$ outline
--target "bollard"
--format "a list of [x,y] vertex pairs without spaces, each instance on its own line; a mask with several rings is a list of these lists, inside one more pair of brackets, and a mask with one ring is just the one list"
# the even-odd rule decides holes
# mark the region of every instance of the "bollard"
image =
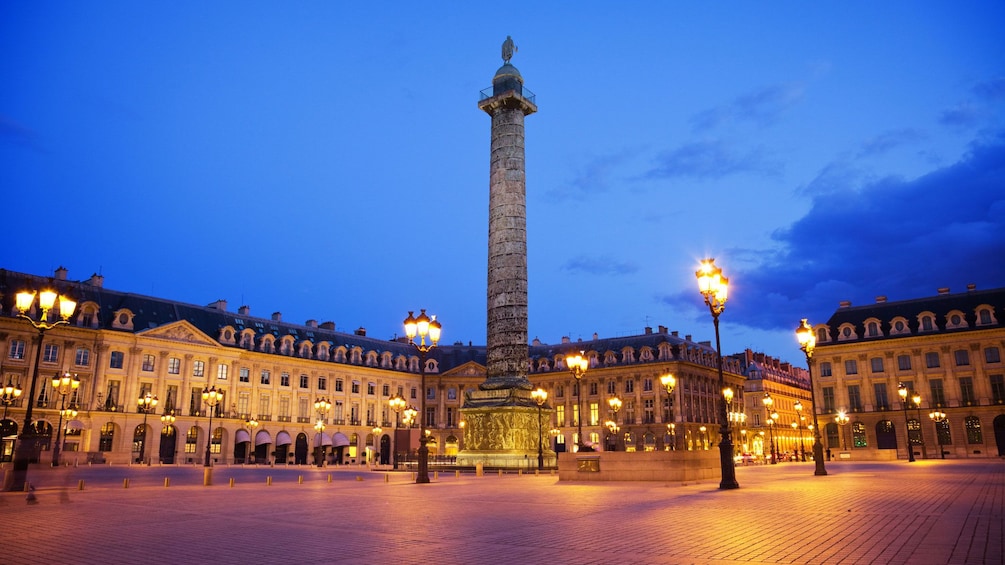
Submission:
[[438,471],[434,471],[434,475],[433,478],[434,480],[438,480]]
[[500,467],[500,469],[498,469],[498,476],[501,477],[503,476],[503,471]]
[[129,479],[127,478],[126,477],[123,481],[123,488],[128,488],[129,486]]
[[267,476],[267,480],[266,482],[267,486],[271,486],[272,484],[272,476]]
[[389,475],[385,474],[384,477],[385,480],[384,481],[385,483],[389,483]]
[[536,468],[534,472],[535,476],[539,475],[539,470],[537,469]]
[[229,485],[232,489],[233,488],[235,484],[235,480],[234,478],[230,478],[229,481]]
[[78,490],[83,491],[85,486],[83,478],[78,481]]
[[357,475],[355,478],[355,480],[359,482],[363,481],[363,480],[362,476]]
[[523,469],[521,468],[519,469],[518,470],[518,476],[522,476],[523,472]]
[[477,462],[475,468],[476,476],[479,477],[483,476],[484,472],[484,464],[481,462]]
[[460,472],[459,470],[455,470],[455,478],[459,478],[460,476]]
[[303,484],[303,477],[304,476],[300,475],[298,477],[298,484]]
[[164,487],[166,487],[166,488],[170,486],[170,479],[169,477],[165,477],[164,482]]
[[213,470],[212,467],[204,467],[204,486],[210,486],[213,484],[212,479]]
[[332,482],[332,475],[329,473],[327,476],[327,482],[330,483]]

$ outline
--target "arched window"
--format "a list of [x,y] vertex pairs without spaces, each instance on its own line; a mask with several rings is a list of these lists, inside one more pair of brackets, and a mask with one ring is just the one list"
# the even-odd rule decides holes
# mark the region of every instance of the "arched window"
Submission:
[[977,416],[969,416],[965,418],[965,427],[967,438],[967,444],[983,444],[983,437],[980,420]]
[[866,426],[861,422],[854,422],[852,426],[853,446],[860,448],[867,447],[868,445],[866,433]]
[[920,421],[916,419],[911,419],[907,421],[908,438],[910,445],[922,445],[922,434]]
[[198,428],[192,427],[187,431],[186,438],[185,449],[185,453],[191,454],[195,454],[197,450]]
[[827,448],[843,448],[840,442],[838,424],[832,422],[825,425],[826,445]]
[[937,440],[940,445],[951,445],[952,443],[951,430],[949,424],[949,420],[946,419],[939,422],[935,422],[935,426],[937,435]]
[[99,451],[104,452],[111,452],[114,438],[115,426],[112,422],[107,422],[100,428]]

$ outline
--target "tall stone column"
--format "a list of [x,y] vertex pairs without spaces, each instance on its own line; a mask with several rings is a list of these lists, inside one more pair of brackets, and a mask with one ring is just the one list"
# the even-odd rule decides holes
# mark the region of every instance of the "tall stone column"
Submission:
[[477,391],[466,393],[461,413],[466,425],[464,433],[465,449],[458,453],[457,464],[463,466],[485,466],[536,469],[538,449],[542,448],[546,466],[555,466],[556,457],[554,451],[543,446],[545,438],[542,428],[545,421],[550,421],[551,406],[538,407],[531,395],[531,384],[528,378],[528,290],[524,129],[524,117],[537,111],[533,94],[524,89],[521,73],[509,62],[516,48],[508,37],[502,48],[504,65],[495,73],[491,88],[482,92],[478,107],[492,117],[491,134],[487,301],[487,348],[486,378]]

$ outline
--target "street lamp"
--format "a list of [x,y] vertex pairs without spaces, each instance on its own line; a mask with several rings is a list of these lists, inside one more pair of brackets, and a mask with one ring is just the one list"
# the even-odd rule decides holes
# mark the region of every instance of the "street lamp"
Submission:
[[[30,458],[36,444],[32,423],[33,401],[36,389],[39,365],[45,332],[58,326],[67,324],[77,306],[75,301],[48,288],[40,292],[30,291],[16,293],[16,307],[19,313],[18,317],[26,319],[37,331],[36,352],[26,406],[24,423],[15,450],[12,471],[13,480],[10,486],[10,491],[23,491],[25,486]],[[49,323],[49,312],[54,309],[58,298],[59,319]],[[33,310],[37,294],[39,309],[37,320],[28,313]]]
[[158,402],[157,396],[153,395],[148,391],[143,396],[138,399],[138,410],[144,414],[142,426],[142,438],[140,446],[140,451],[137,462],[141,464],[144,460],[147,435],[147,417],[151,410],[157,406]]
[[835,417],[835,421],[841,429],[842,450],[845,451],[847,450],[845,439],[845,435],[843,429],[850,421],[850,419],[844,411],[840,411]]
[[4,406],[4,411],[3,420],[6,420],[9,406],[13,404],[18,400],[22,393],[22,389],[9,380],[6,386],[0,389],[0,401]]
[[544,466],[543,445],[543,431],[542,408],[546,401],[549,393],[542,388],[538,388],[530,393],[538,408],[539,431],[538,468],[539,470],[543,470]]
[[796,330],[797,339],[806,356],[813,413],[813,426],[814,434],[813,455],[815,463],[815,475],[822,476],[827,474],[824,461],[823,450],[817,416],[817,404],[815,398],[812,367],[816,338],[812,328],[808,323],[806,319],[802,319]]
[[565,359],[567,367],[571,372],[577,382],[578,391],[577,398],[577,451],[584,451],[584,446],[582,432],[582,422],[583,418],[582,409],[582,401],[583,392],[581,382],[589,366],[589,359],[582,350],[579,354],[568,354]]
[[777,462],[774,444],[772,424],[773,424],[772,413],[773,399],[769,392],[765,392],[762,402],[765,407],[766,415],[766,422],[769,427],[770,448],[771,458],[771,464],[776,464]]
[[622,400],[619,397],[615,396],[608,399],[609,408],[613,416],[612,420],[615,425],[611,432],[614,437],[614,450],[616,450],[618,440],[617,436],[617,432],[620,428],[617,424],[617,416],[623,404]]
[[[722,269],[714,265],[714,259],[710,258],[702,261],[700,267],[696,272],[700,292],[703,296],[713,318],[716,338],[717,365],[718,373],[718,389],[721,393],[726,387],[723,372],[723,365],[719,329],[719,316],[724,310],[728,296],[728,278],[722,275]],[[735,475],[735,465],[732,454],[733,450],[731,432],[728,421],[725,397],[719,397],[719,419],[721,440],[719,444],[721,475],[720,489],[740,488]]]
[[[52,380],[52,386],[55,392],[60,395],[60,417],[57,432],[56,443],[54,447],[51,466],[55,467],[59,467],[59,459],[62,425],[62,419],[65,409],[65,402],[66,396],[80,387],[80,381],[76,375],[72,375],[68,372],[64,372],[62,376],[57,375]],[[29,405],[31,399],[29,396]]]
[[383,429],[378,425],[371,429],[374,437],[374,444],[375,464],[377,465],[381,464],[379,459],[380,453],[380,439]]
[[205,456],[204,467],[212,467],[211,456],[211,445],[213,437],[212,419],[215,408],[223,399],[224,395],[222,391],[218,391],[215,387],[205,387],[202,392],[202,396],[203,402],[209,407],[209,428]]
[[[416,484],[429,483],[428,466],[428,436],[424,431],[426,388],[425,384],[426,362],[428,353],[437,346],[441,332],[441,324],[436,320],[435,315],[431,317],[427,316],[425,309],[421,309],[419,317],[413,317],[413,312],[409,311],[408,315],[404,321],[405,330],[408,341],[419,353],[420,361],[419,365],[421,386],[419,416],[419,431],[418,467],[416,478]],[[416,344],[414,338],[418,335],[421,343]],[[426,344],[427,334],[430,339],[430,344]]]
[[921,418],[920,406],[921,402],[921,395],[916,392],[912,396],[911,400],[912,400],[917,415],[917,419],[919,423],[918,427],[919,437],[919,442],[921,446],[922,452],[924,454],[926,453],[926,449],[924,437],[923,432],[923,428],[920,424]]
[[776,447],[775,439],[773,436],[773,429],[778,420],[778,412],[772,412],[767,419],[767,423],[769,427],[769,435],[772,464],[776,464],[777,462],[778,453]]
[[332,404],[326,397],[321,397],[315,400],[314,406],[318,419],[315,428],[318,433],[317,437],[318,443],[318,451],[316,455],[316,464],[318,468],[324,467],[325,451],[325,447],[323,442],[324,438],[323,433],[326,426],[327,414],[331,408]]
[[909,457],[908,458],[908,462],[914,462],[915,459],[909,433],[908,408],[907,398],[909,393],[907,386],[902,382],[898,384],[898,394],[901,398],[902,405],[905,419],[905,434]]
[[[401,423],[400,419],[402,410],[404,410],[406,403],[405,399],[399,394],[397,393],[388,400],[389,407],[396,413],[395,430],[399,427]],[[396,470],[398,466],[397,441],[397,437],[394,438],[393,455],[393,466]],[[395,436],[397,435],[397,431],[395,431]]]
[[260,423],[254,418],[249,415],[249,418],[245,421],[245,425],[248,427],[249,439],[248,446],[246,450],[245,459],[245,464],[252,464],[257,462],[255,456],[254,451],[256,446],[255,443],[256,430]]
[[673,394],[676,384],[676,378],[672,373],[668,373],[660,377],[660,382],[666,390],[668,395],[668,430],[671,431],[671,436],[672,442],[671,449],[676,450],[676,438],[675,427],[676,429],[673,407]]
[[930,417],[935,424],[937,440],[940,452],[941,458],[945,460],[945,452],[944,452],[942,439],[943,435],[939,429],[940,425],[945,425],[942,423],[947,421],[947,417],[946,413],[939,410],[935,410],[929,414]]
[[806,462],[805,453],[805,449],[802,430],[803,426],[802,423],[804,419],[802,415],[803,406],[801,402],[797,399],[793,407],[797,413],[797,422],[793,425],[798,428],[798,433],[800,445],[800,457],[802,462]]

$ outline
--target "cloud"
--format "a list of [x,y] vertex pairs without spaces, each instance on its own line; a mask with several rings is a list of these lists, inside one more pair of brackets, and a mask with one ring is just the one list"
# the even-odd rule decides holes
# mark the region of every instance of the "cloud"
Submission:
[[655,166],[642,175],[647,178],[687,177],[706,178],[720,178],[733,174],[751,172],[772,176],[781,173],[782,164],[767,157],[761,147],[740,152],[720,141],[700,141],[682,145],[657,157]]
[[939,122],[943,125],[955,128],[969,128],[976,125],[982,121],[982,112],[979,107],[969,102],[964,102],[943,111],[939,117]]
[[902,128],[900,129],[887,131],[864,142],[858,153],[858,157],[867,157],[881,155],[903,145],[909,144],[924,139],[925,135],[919,130],[912,128]]
[[[772,234],[778,249],[764,251],[740,265],[721,265],[733,283],[729,308],[732,322],[767,330],[793,329],[801,316],[818,322],[828,319],[843,299],[855,304],[872,303],[878,294],[897,300],[934,296],[939,286],[961,291],[971,282],[982,288],[1005,287],[1005,193],[1005,132],[998,132],[994,137],[972,143],[968,154],[956,163],[912,180],[890,178],[871,180],[860,186],[836,187],[814,193],[811,211],[788,227]],[[663,298],[669,304],[692,304],[697,300],[691,291]]]
[[1005,77],[997,77],[987,81],[981,82],[974,86],[973,91],[980,98],[991,101],[996,101],[1005,99]]
[[564,264],[563,269],[568,271],[579,272],[596,275],[622,275],[634,273],[638,271],[638,266],[632,263],[617,261],[608,256],[602,256],[598,257],[583,255],[571,259]]
[[772,125],[787,110],[798,103],[803,98],[804,88],[799,84],[778,84],[765,87],[739,96],[729,103],[702,111],[694,115],[691,119],[692,128],[696,131],[703,131],[714,128],[729,122],[752,122],[760,126]]
[[611,178],[615,170],[627,160],[631,153],[625,150],[624,152],[591,158],[576,171],[573,178],[565,185],[546,192],[546,196],[552,200],[563,200],[571,198],[577,198],[589,194],[601,194],[607,192],[610,188]]

